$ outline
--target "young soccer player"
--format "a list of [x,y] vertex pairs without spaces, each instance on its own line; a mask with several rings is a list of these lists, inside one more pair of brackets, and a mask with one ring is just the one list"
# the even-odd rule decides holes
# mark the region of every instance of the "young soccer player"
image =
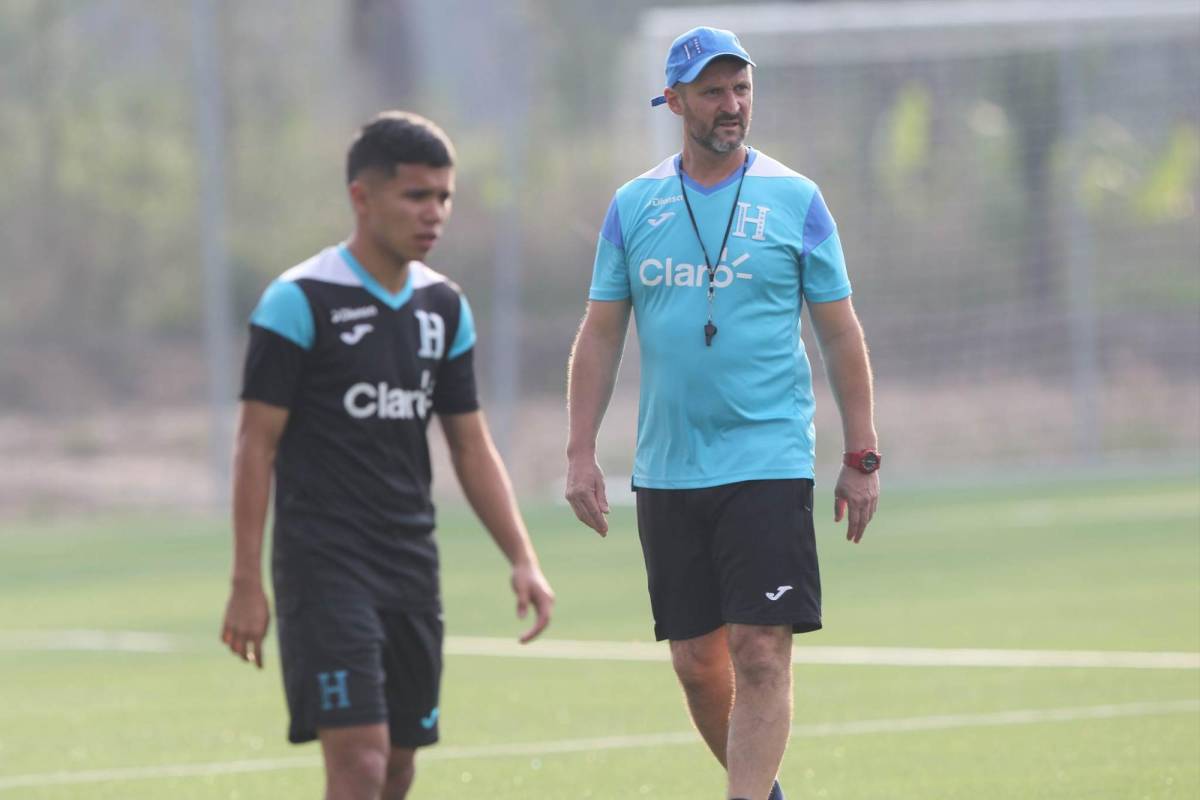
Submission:
[[284,273],[267,288],[251,318],[235,453],[233,497],[234,537],[233,583],[220,637],[235,654],[259,666],[270,614],[260,575],[263,531],[274,476],[275,510],[272,561],[281,660],[294,744],[319,739],[325,760],[327,800],[400,800],[413,782],[416,749],[438,740],[443,629],[426,426],[436,413],[449,445],[455,471],[469,502],[509,562],[519,617],[532,607],[537,621],[520,639],[529,642],[548,625],[554,599],[517,508],[511,487],[478,403],[473,366],[475,330],[467,299],[455,284],[423,263],[450,215],[455,183],[453,145],[435,124],[414,114],[388,111],[363,127],[348,152],[346,176],[355,225],[348,240],[324,250]]

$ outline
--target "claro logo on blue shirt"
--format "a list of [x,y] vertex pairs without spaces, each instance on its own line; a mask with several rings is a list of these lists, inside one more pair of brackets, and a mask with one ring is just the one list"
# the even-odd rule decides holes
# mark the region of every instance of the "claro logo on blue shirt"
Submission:
[[[707,287],[706,265],[674,261],[670,256],[662,260],[651,258],[644,260],[638,268],[638,276],[641,284],[650,287],[660,286],[673,287]],[[728,287],[734,280],[751,280],[754,274],[737,269],[752,257],[748,253],[744,253],[729,264],[725,263],[727,258],[727,250],[722,255],[721,263],[714,269],[713,284],[716,288]]]

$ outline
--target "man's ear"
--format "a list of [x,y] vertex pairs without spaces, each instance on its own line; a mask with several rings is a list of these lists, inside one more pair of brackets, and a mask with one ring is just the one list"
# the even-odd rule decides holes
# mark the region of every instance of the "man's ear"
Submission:
[[664,94],[668,106],[674,114],[682,116],[684,110],[682,93],[669,87],[664,89]]

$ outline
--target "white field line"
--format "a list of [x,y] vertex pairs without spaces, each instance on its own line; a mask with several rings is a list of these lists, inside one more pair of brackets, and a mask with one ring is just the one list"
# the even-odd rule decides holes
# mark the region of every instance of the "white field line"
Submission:
[[42,631],[0,631],[0,651],[86,651],[109,652],[166,653],[190,649],[187,638],[158,633],[126,631],[82,630],[46,630]]
[[[805,646],[797,645],[792,652],[794,664],[834,665],[942,667],[1115,668],[1187,670],[1200,670],[1200,652],[1085,651]],[[445,640],[446,655],[606,661],[669,661],[669,651],[665,643],[567,640],[544,639],[523,646],[510,638],[451,636]],[[196,651],[211,645],[199,638],[142,632],[83,630],[0,632],[0,651],[101,651],[162,653]],[[211,647],[221,646],[213,639]]]
[[[1200,700],[1179,700],[1050,709],[1030,709],[971,714],[955,714],[800,725],[792,727],[793,737],[809,738],[932,731],[966,728],[1110,719],[1200,712]],[[0,777],[0,790],[48,786],[177,777],[192,777],[317,768],[322,760],[314,755],[265,759],[31,774]],[[421,761],[450,761],[483,758],[524,757],[701,743],[696,731],[651,734],[474,746],[444,746],[422,752]]]
[[[1200,669],[1200,653],[1178,652],[1090,651],[906,648],[898,647],[835,647],[805,646],[797,644],[792,651],[795,664],[969,667],[1081,667],[1085,668]],[[455,655],[625,661],[669,661],[669,651],[665,643],[555,640],[538,640],[524,646],[507,639],[487,637],[452,637],[446,639],[445,650],[448,655]]]

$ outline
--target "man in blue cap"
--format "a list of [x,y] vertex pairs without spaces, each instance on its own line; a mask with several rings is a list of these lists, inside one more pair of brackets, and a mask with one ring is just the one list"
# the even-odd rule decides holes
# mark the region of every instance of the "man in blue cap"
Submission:
[[847,539],[857,544],[875,511],[879,490],[872,382],[865,340],[850,298],[851,291],[837,229],[815,183],[744,143],[751,122],[753,61],[732,32],[701,27],[676,38],[666,60],[666,90],[651,105],[666,104],[683,122],[683,150],[617,190],[600,232],[587,311],[572,351],[569,379],[570,424],[566,496],[580,520],[603,536],[607,533],[605,483],[595,455],[597,433],[612,391],[631,311],[636,315],[641,354],[640,406],[633,483],[657,639],[669,639],[672,660],[696,726],[728,774],[728,798],[783,800],[777,777],[791,726],[791,636],[821,628],[820,584],[812,516],[814,442],[811,370],[800,334],[800,309],[807,304],[842,420],[846,455],[834,493],[834,520],[848,519]]

